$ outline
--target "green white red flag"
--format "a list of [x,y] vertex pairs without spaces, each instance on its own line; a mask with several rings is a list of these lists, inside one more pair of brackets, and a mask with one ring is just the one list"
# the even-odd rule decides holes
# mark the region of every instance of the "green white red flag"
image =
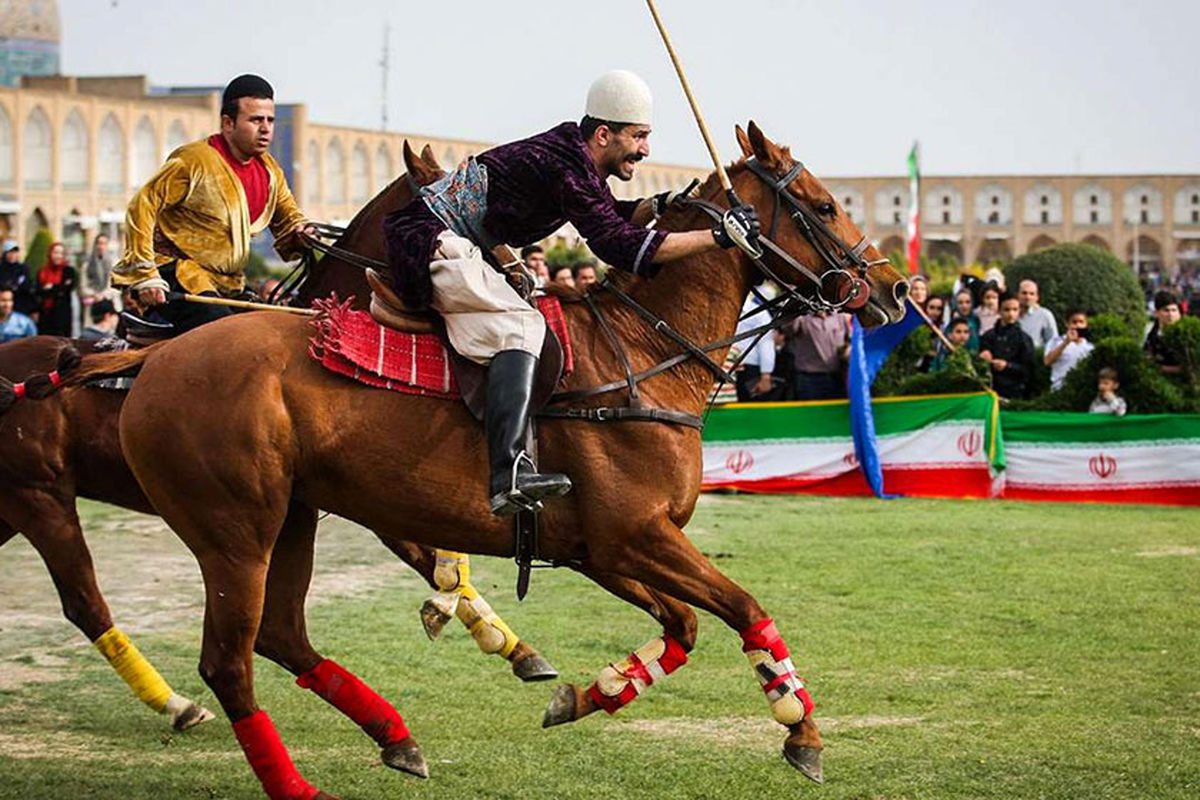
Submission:
[[920,183],[919,160],[919,143],[915,141],[908,157],[907,162],[909,178],[910,202],[906,243],[906,253],[910,274],[919,272],[921,245],[920,216]]

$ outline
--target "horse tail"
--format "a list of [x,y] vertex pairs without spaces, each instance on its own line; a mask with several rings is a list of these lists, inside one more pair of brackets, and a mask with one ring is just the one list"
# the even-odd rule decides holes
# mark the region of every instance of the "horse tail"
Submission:
[[145,361],[164,342],[160,342],[145,348],[90,354],[78,359],[68,370],[59,372],[59,385],[63,388],[73,387],[101,378],[134,376],[139,372]]
[[21,398],[42,399],[54,393],[58,387],[64,383],[64,376],[78,368],[82,360],[80,352],[71,344],[66,344],[59,352],[55,369],[48,373],[37,373],[21,382],[14,382],[7,378],[0,376],[0,414],[4,414]]

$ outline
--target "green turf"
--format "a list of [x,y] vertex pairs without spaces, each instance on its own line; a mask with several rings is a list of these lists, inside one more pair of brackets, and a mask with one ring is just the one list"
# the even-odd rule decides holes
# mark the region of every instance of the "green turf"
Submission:
[[[346,800],[353,798],[823,798],[1200,798],[1200,512],[1175,509],[1006,503],[717,497],[704,499],[689,530],[696,543],[773,614],[812,690],[825,731],[825,787],[809,784],[779,757],[784,732],[774,724],[733,631],[701,614],[700,641],[687,666],[612,719],[599,715],[546,732],[538,727],[550,685],[520,685],[498,659],[482,657],[460,627],[432,645],[415,622],[421,592],[399,569],[370,592],[314,606],[309,623],[314,642],[398,704],[428,758],[432,778],[425,782],[386,770],[370,740],[272,664],[256,662],[260,703],[271,713],[307,779]],[[135,702],[93,651],[60,646],[60,680],[0,691],[0,798],[113,798],[117,800],[260,797],[257,786],[223,720],[177,735]],[[519,606],[512,597],[514,570],[506,561],[476,560],[477,584],[514,628],[549,656],[567,679],[581,683],[658,632],[650,619],[567,571],[535,573],[531,596]],[[190,617],[135,640],[179,690],[212,704],[196,673],[199,621]]]

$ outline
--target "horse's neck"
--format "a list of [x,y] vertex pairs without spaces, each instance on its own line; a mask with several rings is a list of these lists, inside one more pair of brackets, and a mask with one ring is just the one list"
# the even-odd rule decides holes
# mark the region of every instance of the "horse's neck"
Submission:
[[[738,250],[710,251],[664,264],[658,275],[651,280],[636,280],[628,287],[628,293],[639,303],[669,324],[677,333],[701,347],[734,334],[742,305],[751,285],[751,266]],[[686,388],[691,398],[690,405],[702,407],[712,386],[713,374],[694,359],[669,373]],[[656,331],[627,337],[628,343],[650,361],[656,363],[680,352],[680,346]],[[662,229],[669,233],[707,228],[709,218],[696,210],[664,216]],[[647,331],[647,324],[627,309],[621,327],[623,331]],[[719,364],[728,352],[727,347],[709,353]]]

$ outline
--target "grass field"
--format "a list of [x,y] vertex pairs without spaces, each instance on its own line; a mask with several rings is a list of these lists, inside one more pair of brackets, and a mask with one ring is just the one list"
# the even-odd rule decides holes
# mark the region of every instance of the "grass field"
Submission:
[[[688,665],[612,719],[600,715],[545,732],[539,726],[550,685],[521,685],[498,659],[482,657],[460,626],[436,644],[427,642],[416,621],[423,585],[362,530],[333,519],[323,522],[309,623],[313,641],[398,704],[428,758],[432,779],[423,782],[381,767],[377,749],[361,732],[267,661],[256,662],[258,693],[308,780],[342,798],[722,798],[1198,798],[1200,787],[1200,512],[1176,509],[1004,503],[705,497],[688,532],[725,572],[751,591],[776,619],[814,695],[825,738],[825,786],[811,785],[781,760],[782,729],[775,725],[732,631],[702,614],[699,644]],[[17,539],[0,552],[0,798],[154,800],[261,797],[224,720],[178,735],[139,704],[59,613],[48,576],[28,544]],[[178,690],[217,707],[196,674],[201,602],[198,573],[185,550],[155,521],[87,504],[84,523],[115,617]],[[587,684],[600,668],[658,633],[650,619],[568,571],[535,573],[531,596],[519,606],[511,594],[515,571],[507,561],[476,560],[477,584],[515,629],[549,656],[567,680]]]

